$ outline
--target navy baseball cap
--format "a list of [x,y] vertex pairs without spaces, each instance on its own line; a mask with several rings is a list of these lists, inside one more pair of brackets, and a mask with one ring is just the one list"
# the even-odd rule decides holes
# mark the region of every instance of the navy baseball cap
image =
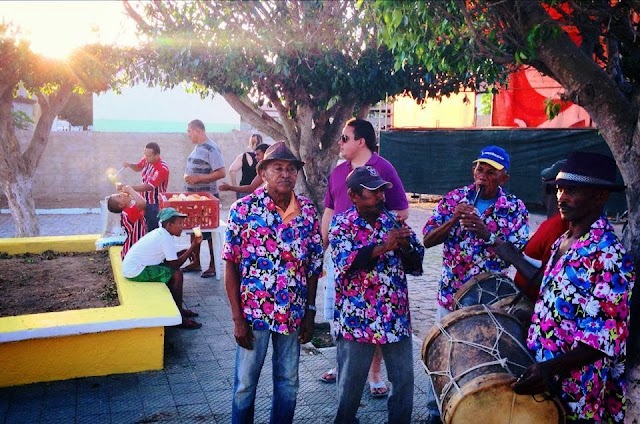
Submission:
[[479,157],[472,162],[481,162],[486,163],[499,170],[505,169],[505,171],[509,171],[510,162],[510,158],[507,152],[502,148],[498,146],[492,145],[483,148],[481,152]]
[[346,182],[348,189],[356,189],[360,187],[373,191],[383,187],[387,189],[393,186],[390,182],[383,180],[374,168],[370,166],[364,166],[355,168],[348,176]]

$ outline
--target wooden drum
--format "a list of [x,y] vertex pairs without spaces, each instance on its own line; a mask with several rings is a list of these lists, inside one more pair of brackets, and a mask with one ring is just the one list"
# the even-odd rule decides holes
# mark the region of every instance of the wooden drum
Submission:
[[555,400],[543,400],[543,396],[516,395],[509,386],[534,362],[525,345],[526,329],[515,317],[499,309],[482,305],[478,305],[461,309],[445,316],[440,324],[436,324],[425,338],[422,349],[422,358],[425,369],[431,379],[443,422],[452,423],[564,423],[564,412],[560,403]]
[[454,308],[457,309],[464,307],[476,305],[489,305],[508,297],[519,294],[521,291],[514,281],[505,275],[489,272],[485,272],[477,275],[466,282],[458,289],[454,296]]

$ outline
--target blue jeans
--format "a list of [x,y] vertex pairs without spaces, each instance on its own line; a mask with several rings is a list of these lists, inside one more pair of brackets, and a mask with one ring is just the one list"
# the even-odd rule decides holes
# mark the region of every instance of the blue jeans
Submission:
[[254,339],[253,351],[237,346],[236,356],[233,399],[232,404],[232,424],[253,423],[254,417],[256,390],[261,370],[266,356],[270,337],[272,341],[273,353],[272,358],[273,397],[270,422],[276,424],[293,422],[296,404],[296,399],[299,385],[298,372],[300,349],[300,345],[298,341],[298,331],[290,335],[283,335],[266,330],[258,331],[253,330]]
[[147,225],[147,233],[154,229],[158,228],[159,224],[158,218],[159,208],[159,204],[147,204],[145,210],[145,218]]
[[[356,415],[376,345],[346,340],[340,336],[336,341],[338,373],[337,381],[338,399],[338,409],[333,423],[357,423]],[[414,382],[412,346],[412,337],[407,337],[398,342],[380,345],[387,371],[387,375],[392,386],[387,403],[388,413],[388,422],[392,424],[403,423],[410,423],[413,405]]]

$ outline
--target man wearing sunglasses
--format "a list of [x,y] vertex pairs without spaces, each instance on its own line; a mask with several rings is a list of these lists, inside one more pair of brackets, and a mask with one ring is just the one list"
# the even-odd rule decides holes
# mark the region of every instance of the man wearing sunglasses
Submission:
[[[394,167],[377,153],[378,148],[375,131],[372,124],[365,120],[354,118],[346,123],[339,144],[341,157],[346,160],[337,166],[330,175],[324,202],[325,206],[321,227],[325,251],[327,252],[329,227],[333,216],[349,209],[353,204],[348,193],[346,181],[349,174],[355,169],[366,165],[372,167],[382,179],[391,183],[391,187],[385,190],[385,207],[395,212],[400,220],[404,221],[408,216],[408,203],[403,185]],[[388,390],[381,376],[381,364],[382,358],[381,351],[377,349],[372,362],[369,374],[370,394],[375,397],[382,397],[387,396]],[[334,320],[335,284],[332,260],[325,260],[326,284],[324,318],[330,320]],[[337,378],[336,368],[332,368],[324,373],[320,378],[323,382],[334,383]]]

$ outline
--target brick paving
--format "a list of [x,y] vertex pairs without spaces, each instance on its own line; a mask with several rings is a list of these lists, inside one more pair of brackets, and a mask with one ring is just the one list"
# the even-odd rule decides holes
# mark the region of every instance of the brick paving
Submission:
[[[165,339],[165,368],[160,371],[85,378],[0,389],[0,423],[65,423],[229,423],[230,416],[235,344],[229,307],[222,280],[202,279],[196,274],[185,274],[185,305],[200,312],[201,330],[188,331],[167,327]],[[414,333],[414,358],[415,386],[413,422],[419,423],[427,419],[427,381],[420,356],[422,340],[433,323],[436,292],[441,263],[441,246],[427,250],[424,263],[425,274],[420,277],[409,276],[411,310]],[[337,405],[335,385],[321,382],[318,377],[335,363],[335,348],[316,349],[309,345],[303,347],[300,364],[300,385],[295,423],[316,423],[331,422]],[[102,220],[98,212],[69,215],[38,215],[42,235],[94,234],[102,232]],[[269,422],[271,396],[270,359],[268,355],[258,387],[255,423]],[[362,423],[384,423],[387,418],[386,399],[372,398],[365,389],[358,415]],[[416,232],[420,231],[432,209],[425,205],[412,203],[409,223]],[[0,216],[0,237],[12,237],[15,233],[11,216],[3,212]],[[323,286],[318,289],[318,310],[322,311]],[[203,266],[209,262],[208,249],[201,249]],[[537,227],[542,217],[532,217],[532,226]],[[321,311],[315,320],[323,322]],[[225,218],[227,210],[220,213]]]

